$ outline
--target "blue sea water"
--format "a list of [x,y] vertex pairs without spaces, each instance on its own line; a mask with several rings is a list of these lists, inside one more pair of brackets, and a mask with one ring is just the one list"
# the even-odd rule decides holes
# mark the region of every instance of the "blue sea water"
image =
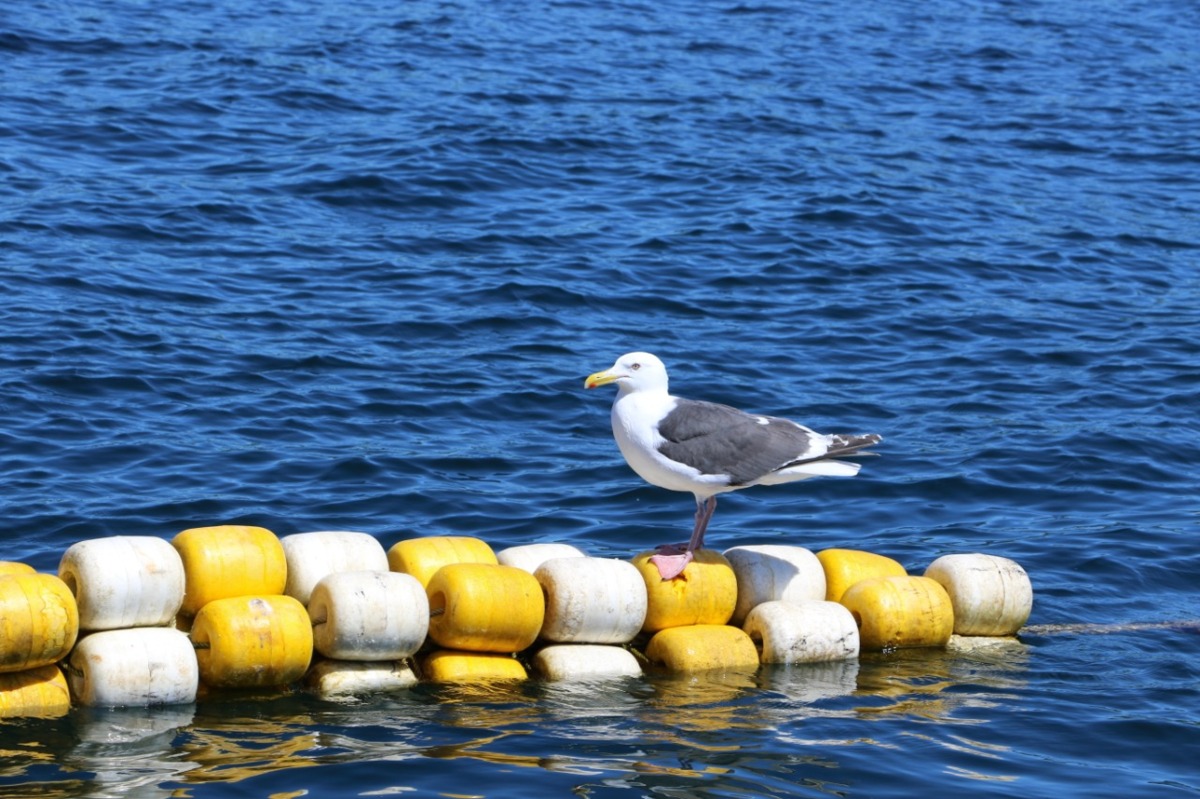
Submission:
[[984,551],[1018,560],[1035,584],[1032,624],[1016,644],[972,652],[905,651],[822,668],[764,668],[755,678],[647,679],[567,686],[534,682],[506,689],[432,688],[342,705],[303,695],[209,700],[181,709],[72,712],[67,718],[0,723],[0,794],[51,796],[883,797],[924,795],[1133,797],[1200,794],[1200,421],[1200,7],[1176,0],[866,3],[561,0],[557,2],[234,0],[29,0],[0,8],[0,515],[4,558],[52,571],[72,542],[113,534],[160,535],[214,523],[258,523],[280,534],[326,529],[366,530],[384,543],[433,534],[477,535],[496,547],[557,540],[615,558],[687,536],[693,500],[645,485],[621,462],[608,429],[608,392],[584,392],[581,379],[631,349],[653,350],[668,363],[674,392],[795,418],[826,432],[880,432],[886,441],[859,477],[752,490],[721,499],[708,542],[863,548],[893,556],[917,573],[942,553]]

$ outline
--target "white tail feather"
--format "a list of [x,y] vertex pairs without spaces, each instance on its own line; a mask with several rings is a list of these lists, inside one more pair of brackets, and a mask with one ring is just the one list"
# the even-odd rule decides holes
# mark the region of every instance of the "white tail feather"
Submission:
[[835,460],[822,460],[799,464],[780,471],[767,474],[758,480],[756,484],[770,485],[786,483],[821,476],[848,477],[857,475],[861,467],[859,463]]

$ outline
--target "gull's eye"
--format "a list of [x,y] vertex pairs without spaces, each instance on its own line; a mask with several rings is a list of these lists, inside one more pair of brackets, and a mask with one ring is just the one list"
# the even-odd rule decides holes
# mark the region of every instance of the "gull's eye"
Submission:
[[641,364],[639,363],[635,363],[631,366],[631,370],[636,371],[640,369],[641,368]]

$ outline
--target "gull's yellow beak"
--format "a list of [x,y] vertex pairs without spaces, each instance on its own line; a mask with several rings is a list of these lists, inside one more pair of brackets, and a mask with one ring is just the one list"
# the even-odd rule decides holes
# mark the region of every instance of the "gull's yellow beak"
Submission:
[[594,388],[612,383],[618,380],[622,376],[610,369],[592,374],[587,377],[584,384],[585,389],[589,389]]

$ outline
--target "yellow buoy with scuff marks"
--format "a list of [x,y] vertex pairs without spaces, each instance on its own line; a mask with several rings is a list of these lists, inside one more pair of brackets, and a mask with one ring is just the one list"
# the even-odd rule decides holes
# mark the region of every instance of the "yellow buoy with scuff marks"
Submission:
[[307,670],[313,654],[313,636],[310,619],[304,606],[292,596],[275,595],[271,596],[244,596],[219,599],[205,605],[195,617],[190,634],[195,649],[201,680],[210,687],[230,688],[283,686],[300,680]]
[[410,574],[417,578],[426,588],[434,574],[444,566],[457,563],[480,563],[496,565],[498,561],[492,548],[479,538],[451,536],[431,536],[399,541],[390,548],[387,553],[389,568],[394,571]]
[[655,634],[648,643],[645,652],[647,660],[652,664],[661,666],[672,672],[692,672],[717,670],[732,671],[755,671],[759,664],[759,655],[750,636],[741,629],[733,626],[701,624],[663,629]]
[[66,584],[55,575],[32,573],[0,577],[0,673],[23,671],[54,663],[66,657],[75,643],[79,630],[79,619],[76,599]]
[[817,557],[824,570],[826,582],[826,593],[824,598],[828,601],[840,601],[845,592],[856,583],[866,579],[891,576],[903,576],[907,574],[906,569],[897,561],[889,557],[861,550],[834,548],[818,552]]
[[429,637],[443,648],[475,652],[512,653],[525,649],[536,640],[544,622],[545,604],[541,587],[533,575],[517,567],[483,563],[455,563],[440,568],[430,580],[426,590],[430,611]]
[[8,561],[0,561],[0,577],[17,575],[22,574],[32,574],[36,573],[36,569],[28,564],[22,562]]
[[187,585],[180,613],[194,617],[208,602],[233,597],[255,595],[271,596],[283,594],[287,576],[286,557],[280,541],[272,532],[261,527],[241,525],[222,525],[184,530],[171,540],[183,562]]
[[443,649],[432,652],[424,660],[422,666],[424,678],[434,683],[459,682],[476,682],[496,680],[523,680],[527,678],[527,672],[519,661],[508,655],[489,653],[456,651]]
[[0,673],[0,718],[32,717],[55,718],[68,714],[71,705],[69,689],[65,675],[57,665],[52,664],[17,672]]
[[655,551],[642,552],[631,560],[641,574],[647,590],[647,611],[642,630],[650,633],[669,628],[701,624],[710,625],[724,625],[732,616],[736,606],[738,589],[735,574],[728,560],[716,550],[696,550],[693,559],[678,578],[663,581],[655,564],[650,561]]
[[860,581],[845,592],[841,602],[852,614],[859,627],[860,646],[865,652],[901,648],[945,646],[954,630],[954,615],[949,595],[937,581],[923,576],[890,576]]

